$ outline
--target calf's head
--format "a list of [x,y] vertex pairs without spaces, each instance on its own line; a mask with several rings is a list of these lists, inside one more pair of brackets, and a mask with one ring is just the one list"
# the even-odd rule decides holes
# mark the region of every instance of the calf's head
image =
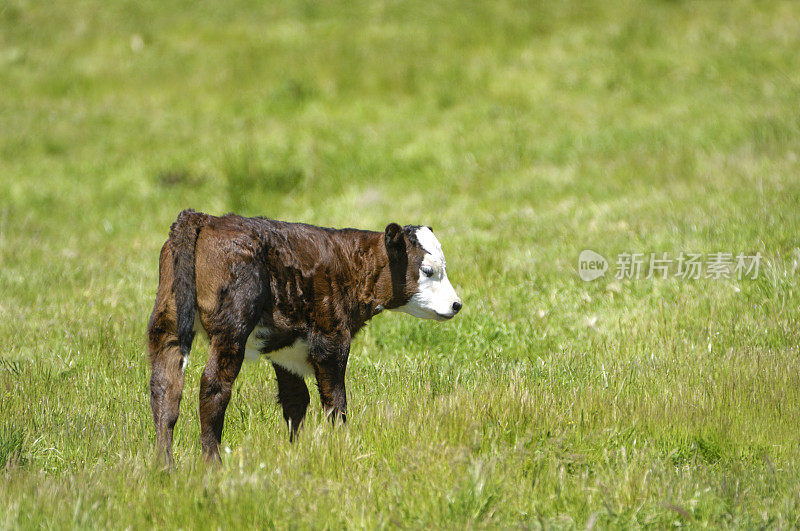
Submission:
[[416,317],[434,319],[442,321],[452,318],[462,308],[462,301],[457,295],[447,276],[445,259],[440,244],[430,227],[409,225],[403,227],[393,222],[385,228],[385,243],[392,275],[393,305],[390,309],[405,312]]

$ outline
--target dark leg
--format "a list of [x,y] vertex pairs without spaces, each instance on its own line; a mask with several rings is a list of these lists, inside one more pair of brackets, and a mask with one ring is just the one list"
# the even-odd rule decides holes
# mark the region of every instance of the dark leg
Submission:
[[324,411],[334,425],[337,418],[341,419],[342,423],[346,423],[346,414],[347,404],[345,382],[346,367],[349,354],[349,340],[333,343],[329,340],[311,345],[311,358]]
[[201,378],[199,401],[199,406],[201,429],[201,439],[204,455],[207,461],[220,461],[218,448],[221,441],[225,411],[230,400],[233,384],[239,372],[244,356],[244,341],[230,341],[215,335],[211,342],[211,353]]
[[179,415],[179,409],[184,383],[184,370],[186,361],[181,354],[176,336],[149,330],[149,346],[152,370],[150,382],[150,398],[157,438],[157,448],[159,460],[163,460],[166,466],[171,466],[173,462],[172,453],[173,431]]
[[285,369],[279,365],[273,363],[277,378],[278,386],[278,400],[282,407],[284,419],[286,420],[288,426],[290,438],[290,442],[294,441],[298,430],[306,413],[310,400],[308,389],[303,378]]

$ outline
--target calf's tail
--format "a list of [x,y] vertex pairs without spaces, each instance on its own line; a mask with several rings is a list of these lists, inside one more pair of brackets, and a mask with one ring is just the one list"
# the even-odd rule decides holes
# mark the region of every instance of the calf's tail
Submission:
[[181,353],[184,357],[189,355],[194,335],[194,326],[196,299],[195,261],[195,249],[198,235],[210,216],[188,209],[181,212],[175,222],[171,225],[169,237],[172,243],[173,263],[173,290],[177,312],[177,336]]

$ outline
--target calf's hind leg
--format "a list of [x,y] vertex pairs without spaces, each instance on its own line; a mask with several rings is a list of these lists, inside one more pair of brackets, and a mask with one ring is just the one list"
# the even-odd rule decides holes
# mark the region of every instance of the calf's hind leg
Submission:
[[152,370],[149,386],[151,406],[156,430],[158,455],[168,467],[173,463],[172,453],[173,431],[179,415],[179,410],[184,384],[184,372],[186,361],[181,352],[176,335],[164,332],[151,325],[148,331],[148,347],[150,354]]
[[206,461],[220,461],[219,448],[223,429],[225,412],[231,397],[233,384],[240,370],[244,357],[244,341],[233,341],[226,339],[222,336],[213,336],[211,343],[210,356],[201,377],[199,403],[199,408],[201,428],[201,442]]

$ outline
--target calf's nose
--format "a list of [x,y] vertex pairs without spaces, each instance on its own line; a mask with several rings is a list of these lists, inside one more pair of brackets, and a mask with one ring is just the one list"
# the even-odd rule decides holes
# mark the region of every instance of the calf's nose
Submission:
[[455,313],[459,312],[462,307],[462,303],[459,301],[457,301],[452,304],[452,309],[454,313]]

